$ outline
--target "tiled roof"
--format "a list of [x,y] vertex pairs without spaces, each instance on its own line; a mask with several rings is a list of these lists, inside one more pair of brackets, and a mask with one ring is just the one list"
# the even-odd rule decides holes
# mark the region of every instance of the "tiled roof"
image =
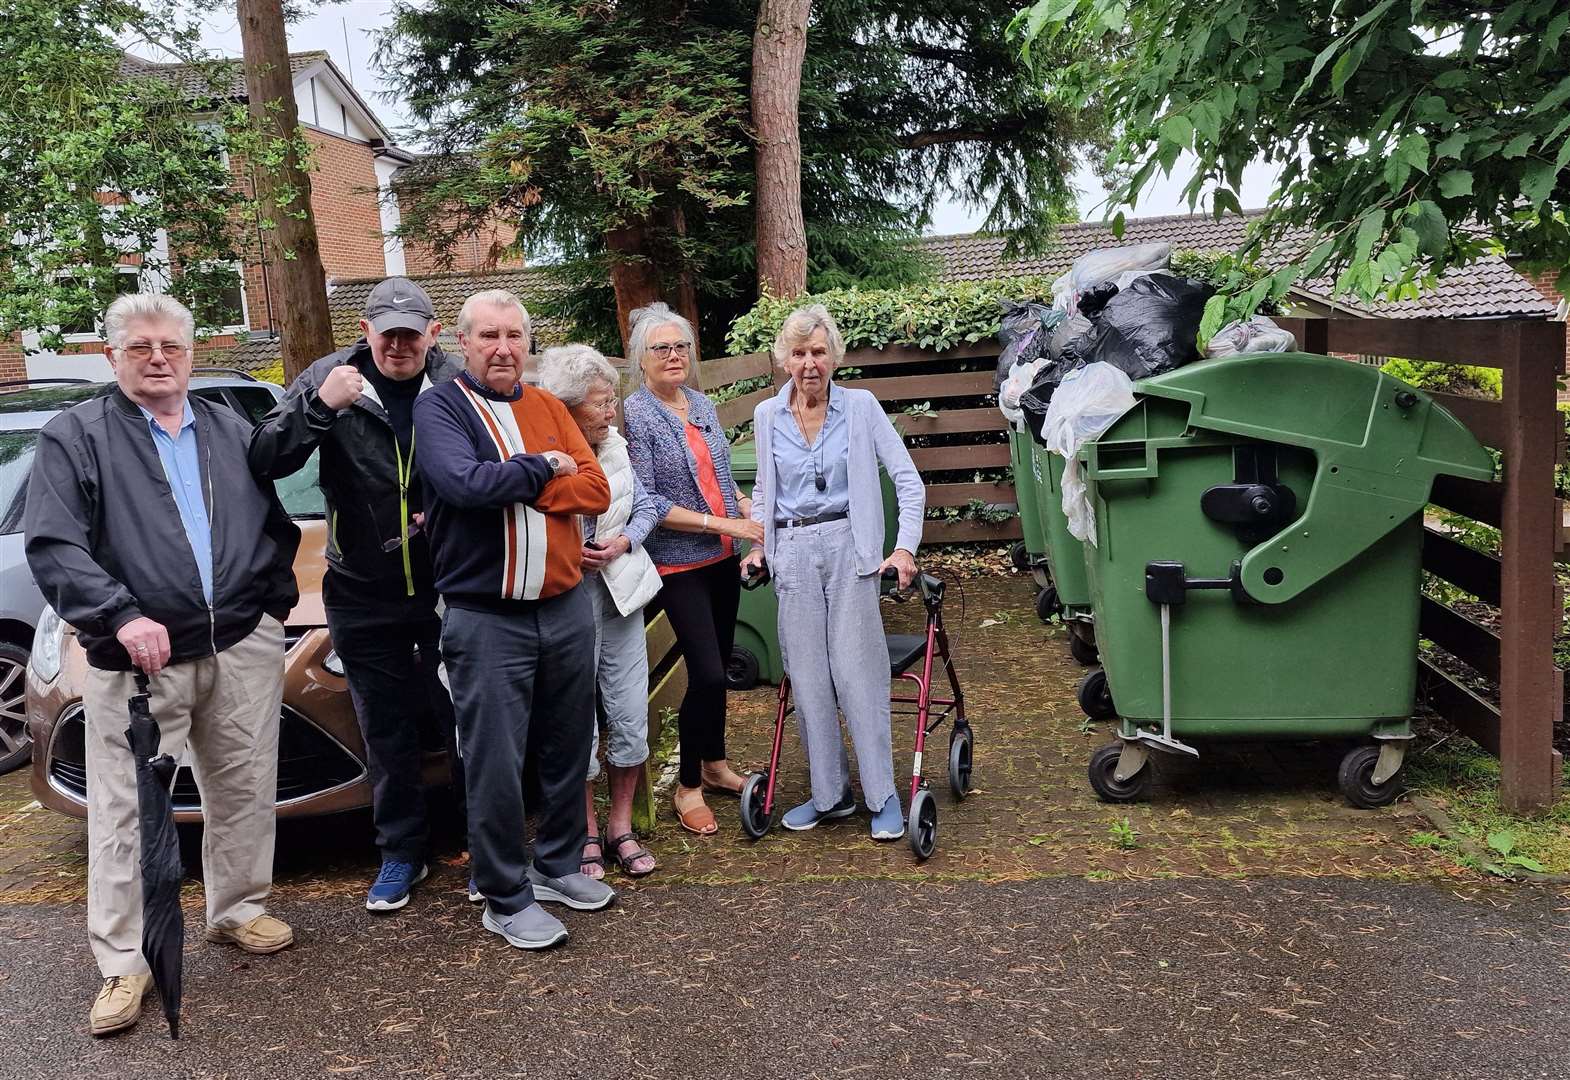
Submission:
[[[1055,276],[1067,270],[1076,258],[1095,248],[1166,241],[1176,250],[1219,252],[1233,250],[1243,241],[1248,224],[1262,212],[1254,211],[1239,215],[1178,215],[1128,219],[1122,240],[1115,239],[1108,224],[1092,221],[1059,226],[1054,244],[1045,254],[1013,260],[1003,260],[1004,238],[983,233],[927,237],[921,244],[938,262],[937,278],[947,281],[982,281],[1034,275]],[[1462,318],[1515,316],[1550,318],[1555,308],[1534,286],[1503,259],[1492,255],[1443,273],[1434,287],[1417,299],[1368,305],[1346,296],[1333,297],[1332,279],[1318,279],[1293,288],[1300,298],[1334,306],[1356,315],[1407,318],[1438,316]],[[1311,247],[1309,230],[1295,230],[1273,249],[1274,253],[1296,254]]]
[[[187,64],[157,64],[127,53],[122,55],[121,72],[125,76],[150,76],[170,83],[188,97],[204,97],[215,92],[209,81],[209,70],[203,66]],[[243,61],[236,59],[216,61],[218,71],[222,76],[217,90],[230,100],[242,101],[247,97]],[[314,50],[289,54],[291,76],[329,57],[326,51]]]
[[[520,297],[526,307],[558,288],[548,272],[538,269],[513,269],[415,276],[411,278],[429,294],[443,330],[439,340],[443,347],[454,352],[457,347],[455,333],[458,313],[467,297],[479,291],[505,289]],[[362,336],[359,325],[370,291],[383,277],[335,280],[329,284],[329,306],[335,341],[341,348]],[[281,350],[277,338],[258,338],[215,355],[208,362],[254,371],[277,364]],[[531,314],[532,339],[541,347],[566,342],[566,328],[554,321]]]

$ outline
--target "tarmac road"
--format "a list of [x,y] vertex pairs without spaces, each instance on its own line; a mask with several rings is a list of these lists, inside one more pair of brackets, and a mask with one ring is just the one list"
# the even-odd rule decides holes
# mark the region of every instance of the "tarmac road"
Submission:
[[173,1043],[152,1004],[133,1033],[99,1042],[85,1035],[86,1010],[97,985],[77,903],[0,906],[0,1077],[200,1077],[919,1077],[998,1076],[1200,1078],[1570,1078],[1570,901],[1553,890],[1327,880],[1174,880],[1111,884],[1066,877],[1000,884],[869,881],[815,884],[639,887],[603,914],[566,913],[573,940],[549,954],[520,954],[480,928],[477,910],[462,900],[460,871],[444,865],[402,914],[375,919],[344,898],[283,901],[275,911],[295,925],[300,944],[280,956],[258,959],[199,941],[200,912],[190,907],[182,1041]]

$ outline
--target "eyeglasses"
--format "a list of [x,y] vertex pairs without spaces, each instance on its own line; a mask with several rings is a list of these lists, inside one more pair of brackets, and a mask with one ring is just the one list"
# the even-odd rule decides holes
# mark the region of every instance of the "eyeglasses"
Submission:
[[662,343],[649,346],[647,351],[654,357],[662,360],[667,358],[674,352],[686,357],[690,352],[693,343],[688,341],[681,341],[673,343]]
[[163,342],[156,345],[149,343],[135,343],[124,346],[122,351],[126,357],[138,361],[146,361],[152,358],[156,349],[165,359],[176,360],[184,358],[190,351],[190,347],[184,343],[174,342]]

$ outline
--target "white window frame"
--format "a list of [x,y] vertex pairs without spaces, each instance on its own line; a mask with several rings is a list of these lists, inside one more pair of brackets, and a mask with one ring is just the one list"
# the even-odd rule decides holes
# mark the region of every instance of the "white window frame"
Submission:
[[[95,316],[93,332],[62,334],[62,340],[67,344],[83,344],[104,342],[102,312]],[[135,292],[144,292],[146,283],[142,274],[141,265],[121,264],[116,269],[117,276],[134,276],[137,286]],[[61,275],[67,278],[72,276],[68,271]]]
[[248,302],[248,292],[246,288],[245,267],[242,262],[224,262],[220,261],[208,265],[219,266],[228,266],[236,271],[240,296],[240,322],[219,327],[196,326],[197,333],[212,336],[232,335],[250,332],[250,320]]

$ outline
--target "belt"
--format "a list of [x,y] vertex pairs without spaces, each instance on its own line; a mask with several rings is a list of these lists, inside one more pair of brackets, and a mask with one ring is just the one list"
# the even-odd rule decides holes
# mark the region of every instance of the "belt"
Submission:
[[848,518],[848,510],[795,519],[775,519],[774,524],[776,528],[788,528],[801,527],[840,520]]

